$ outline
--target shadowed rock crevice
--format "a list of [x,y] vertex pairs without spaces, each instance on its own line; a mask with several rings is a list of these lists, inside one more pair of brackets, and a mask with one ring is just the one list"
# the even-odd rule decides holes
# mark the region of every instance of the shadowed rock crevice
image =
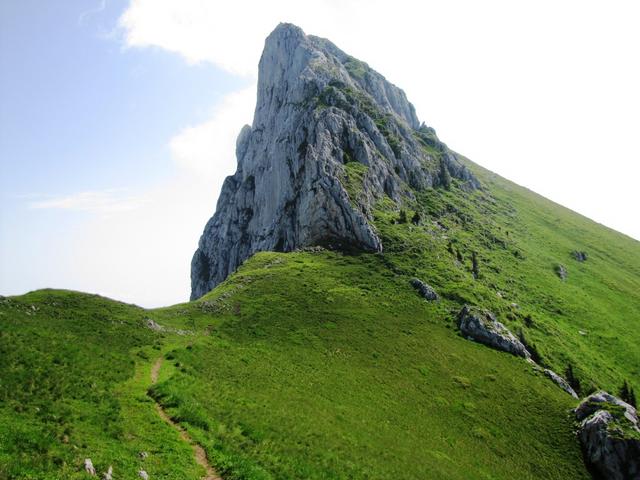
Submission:
[[[236,143],[237,171],[224,182],[215,213],[206,226],[191,264],[192,299],[199,298],[221,282],[245,260],[258,251],[289,251],[306,246],[321,245],[329,248],[377,252],[382,250],[381,240],[371,222],[371,212],[376,202],[386,195],[398,203],[412,196],[411,189],[417,190],[444,185],[443,174],[457,179],[463,188],[477,188],[479,184],[454,153],[438,140],[433,129],[420,124],[413,107],[403,92],[365,64],[343,52],[327,40],[307,35],[295,25],[281,24],[267,38],[259,66],[257,102],[252,126],[243,126]],[[366,168],[356,192],[345,187],[346,166],[351,162],[357,162]]]

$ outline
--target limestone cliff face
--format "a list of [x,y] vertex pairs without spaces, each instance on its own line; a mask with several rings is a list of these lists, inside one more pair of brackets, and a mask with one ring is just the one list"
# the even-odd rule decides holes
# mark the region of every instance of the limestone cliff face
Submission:
[[[437,137],[432,129],[420,124],[413,108],[403,92],[365,64],[344,53],[327,40],[307,35],[298,27],[281,23],[267,38],[259,66],[257,102],[252,126],[244,126],[237,139],[236,152],[238,165],[236,173],[225,180],[214,215],[207,223],[191,265],[192,299],[198,298],[220,283],[246,259],[258,251],[289,251],[305,246],[320,245],[332,248],[355,248],[368,251],[382,251],[382,243],[370,221],[373,204],[385,194],[398,202],[412,194],[411,190],[438,186],[452,177],[462,180],[465,188],[478,188],[478,182]],[[361,187],[352,199],[344,185],[345,165],[350,162],[358,162],[366,167]]]

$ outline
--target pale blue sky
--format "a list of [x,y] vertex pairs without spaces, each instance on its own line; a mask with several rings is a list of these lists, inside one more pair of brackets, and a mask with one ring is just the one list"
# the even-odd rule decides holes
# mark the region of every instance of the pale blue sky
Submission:
[[340,47],[370,64],[406,91],[422,120],[435,127],[443,141],[482,165],[583,214],[634,237],[640,238],[639,194],[640,156],[636,143],[640,124],[640,65],[638,60],[640,5],[636,0],[542,0],[535,2],[456,0],[446,1],[316,0],[313,9],[299,0],[238,0],[231,2],[192,0],[1,0],[0,11],[0,294],[17,294],[46,286],[90,291],[146,306],[168,305],[189,298],[189,262],[206,221],[212,214],[223,177],[235,171],[234,141],[243,124],[251,122],[258,60],[266,36],[281,20],[294,22],[310,33],[330,38]]
[[101,3],[97,0],[67,0],[63,2],[44,2],[37,0],[0,2],[0,17],[2,21],[0,49],[0,89],[2,93],[0,146],[5,174],[0,180],[3,193],[10,196],[30,194],[59,194],[78,189],[90,190],[149,182],[171,173],[166,140],[186,123],[204,121],[209,113],[205,108],[236,87],[238,81],[211,64],[189,66],[178,56],[159,50],[125,49],[119,41],[116,23],[127,2],[109,2],[103,11],[96,12],[91,10]]
[[84,287],[80,278],[67,278],[63,263],[70,257],[63,244],[95,213],[92,209],[30,209],[33,203],[81,192],[111,191],[134,195],[176,175],[167,140],[186,125],[205,121],[210,114],[209,106],[216,104],[223,96],[247,81],[229,74],[212,64],[189,65],[179,56],[160,49],[126,49],[116,26],[127,4],[122,1],[109,1],[102,10],[100,0],[67,0],[63,2],[43,2],[39,0],[21,0],[0,2],[0,160],[1,164],[0,187],[2,207],[0,213],[0,293],[17,293],[45,286]]

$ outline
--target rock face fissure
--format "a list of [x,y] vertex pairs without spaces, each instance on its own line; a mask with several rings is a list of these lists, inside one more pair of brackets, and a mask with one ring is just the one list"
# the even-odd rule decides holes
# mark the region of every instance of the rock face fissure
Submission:
[[[382,243],[370,221],[375,202],[386,194],[397,202],[412,195],[411,191],[448,184],[452,178],[458,179],[461,188],[479,188],[479,182],[448,148],[437,137],[433,129],[420,124],[413,107],[403,92],[365,64],[343,52],[327,40],[305,34],[300,28],[290,24],[280,24],[267,38],[259,66],[257,102],[252,126],[243,126],[236,143],[237,171],[224,182],[215,213],[206,226],[191,265],[192,299],[199,298],[221,282],[247,258],[258,251],[288,251],[307,246],[318,245],[330,248],[382,251]],[[348,190],[345,179],[351,162],[358,162],[364,172],[357,188]]]

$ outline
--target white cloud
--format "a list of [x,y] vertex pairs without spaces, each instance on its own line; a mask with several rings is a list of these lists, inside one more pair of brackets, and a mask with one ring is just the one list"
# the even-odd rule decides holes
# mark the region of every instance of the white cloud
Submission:
[[235,150],[235,139],[242,125],[251,122],[256,99],[256,84],[248,88],[226,95],[215,109],[210,120],[203,123],[185,128],[170,140],[170,146],[173,158],[180,167],[199,175],[204,175],[212,179],[220,179],[220,173],[233,171],[235,166],[234,154]]
[[[133,0],[120,21],[128,47],[158,47],[180,55],[190,63],[209,62],[234,74],[255,75],[265,36],[282,20],[299,24],[306,32],[329,38],[340,47],[367,62],[405,90],[423,120],[436,128],[444,141],[482,165],[609,226],[640,238],[640,219],[633,210],[638,201],[635,184],[640,172],[635,137],[640,128],[640,64],[636,60],[640,33],[635,24],[640,15],[639,3],[620,0],[603,3],[595,2],[546,0],[526,4],[504,0],[433,2],[398,0],[391,5],[380,0],[316,1],[310,9],[308,2],[241,0],[225,3],[200,0]],[[186,149],[186,132],[182,149]]]
[[93,8],[88,9],[80,13],[77,21],[79,26],[83,26],[88,18],[99,14],[105,10],[106,6],[106,0],[99,0],[98,5]]
[[[178,171],[173,178],[157,185],[144,192],[149,201],[139,208],[121,212],[117,215],[95,216],[87,222],[73,235],[71,243],[64,248],[74,253],[66,264],[66,280],[71,288],[94,291],[110,297],[150,307],[179,303],[188,300],[190,289],[190,261],[200,235],[208,218],[212,215],[219,188],[210,177],[194,175],[189,171]],[[220,177],[233,171],[220,171]],[[55,284],[60,285],[58,277]]]
[[239,9],[220,10],[220,2],[189,0],[177,2],[170,0],[137,0],[132,2],[120,20],[120,25],[125,31],[127,45],[133,47],[157,47],[180,54],[190,63],[209,62],[214,63],[231,72],[242,75],[250,75],[255,73],[260,50],[258,39],[262,32],[257,32],[252,29],[243,29],[248,41],[238,41],[238,30],[245,22],[249,16],[269,14],[268,2],[261,2],[253,8],[244,12]]
[[108,214],[133,210],[139,208],[149,201],[143,196],[134,196],[126,195],[121,191],[110,189],[111,190],[81,192],[65,196],[33,201],[28,206],[33,209],[55,209],[81,211],[86,212]]
[[208,0],[133,0],[118,22],[124,32],[126,45],[133,47],[158,47],[181,55],[190,63],[210,62],[231,73],[246,76],[255,76],[264,40],[268,34],[279,22],[294,19],[312,21],[316,16],[323,21],[341,23],[341,16],[352,11],[354,5],[370,5],[362,1],[352,1],[348,6],[333,0],[316,0],[311,9],[309,3],[292,0],[249,1],[219,2]]

